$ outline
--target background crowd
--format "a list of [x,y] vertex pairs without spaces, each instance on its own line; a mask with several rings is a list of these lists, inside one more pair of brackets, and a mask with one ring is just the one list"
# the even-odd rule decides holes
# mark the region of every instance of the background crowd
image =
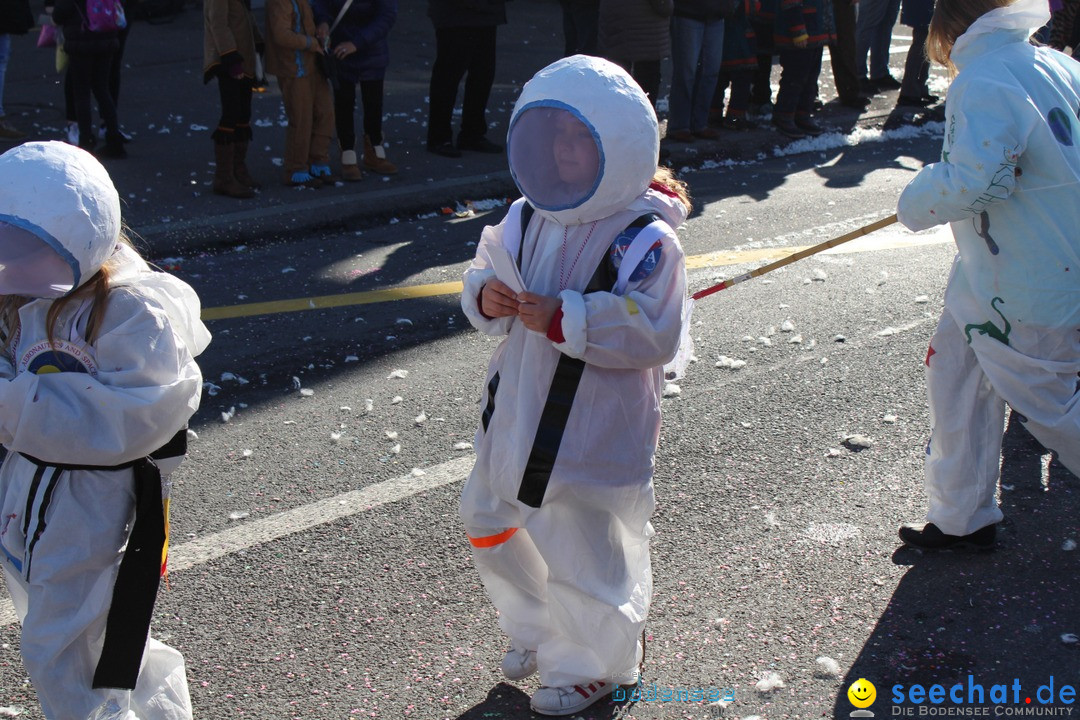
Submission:
[[[670,94],[658,111],[666,127],[665,144],[715,140],[721,132],[739,132],[765,125],[794,140],[825,131],[818,117],[826,101],[858,112],[876,95],[894,92],[897,107],[924,108],[940,102],[927,86],[929,66],[923,49],[934,0],[560,0],[565,56],[579,53],[600,55],[624,67],[642,87],[655,107],[661,98],[662,70],[670,63]],[[214,193],[239,198],[252,198],[260,185],[247,170],[253,90],[270,75],[277,80],[287,117],[282,183],[317,188],[337,180],[357,181],[365,171],[387,176],[397,172],[383,132],[384,78],[394,71],[392,55],[399,0],[266,0],[263,23],[255,19],[250,0],[204,0],[204,80],[217,86],[221,114],[210,133],[215,161]],[[65,140],[113,160],[127,156],[119,100],[124,50],[132,20],[158,10],[163,0],[46,0],[40,7],[28,0],[0,0],[0,139],[20,140],[25,132],[3,112],[3,83],[13,36],[32,32],[51,14],[65,52],[64,82]],[[507,22],[506,0],[427,0],[427,12],[435,37],[428,92],[426,151],[455,159],[467,153],[503,153],[501,143],[489,136],[488,106],[498,62],[496,35]],[[1054,18],[1039,37],[1052,47],[1076,51],[1078,45],[1077,0],[1049,0]],[[102,33],[86,29],[87,6],[103,2],[120,3],[129,19],[124,27]],[[888,69],[892,30],[898,19],[913,30],[901,78]],[[828,51],[837,97],[823,99],[819,81],[825,47]],[[771,83],[773,66],[779,65],[778,91]],[[454,128],[455,108],[460,106],[460,123]]]

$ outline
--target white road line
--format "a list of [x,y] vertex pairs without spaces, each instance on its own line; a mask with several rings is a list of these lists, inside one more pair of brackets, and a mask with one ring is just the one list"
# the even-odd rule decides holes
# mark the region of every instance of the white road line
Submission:
[[[248,548],[297,533],[415,495],[428,490],[457,482],[466,478],[474,463],[474,457],[470,455],[429,468],[420,476],[410,475],[392,479],[264,518],[184,543],[169,549],[169,568],[171,572],[179,572]],[[4,597],[0,599],[0,627],[5,627],[17,621],[17,616],[5,590]]]

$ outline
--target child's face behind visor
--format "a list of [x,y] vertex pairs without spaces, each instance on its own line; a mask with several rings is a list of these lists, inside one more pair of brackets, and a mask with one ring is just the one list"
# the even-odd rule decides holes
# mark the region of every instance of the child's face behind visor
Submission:
[[586,191],[591,187],[596,178],[599,162],[599,154],[595,140],[587,127],[570,113],[563,111],[558,113],[555,119],[555,133],[553,143],[553,150],[560,180],[580,191]]
[[73,276],[71,266],[56,251],[30,232],[0,221],[0,295],[12,295],[36,298],[55,298],[63,296],[73,288]]

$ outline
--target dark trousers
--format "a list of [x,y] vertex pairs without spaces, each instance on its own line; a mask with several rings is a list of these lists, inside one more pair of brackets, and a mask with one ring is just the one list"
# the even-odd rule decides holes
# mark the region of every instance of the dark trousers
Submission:
[[252,79],[248,77],[237,79],[231,78],[223,68],[218,68],[217,78],[221,107],[221,114],[217,127],[211,135],[218,144],[248,141],[252,138],[250,123],[252,110]]
[[[114,108],[118,109],[118,103],[120,84],[120,75],[122,60],[127,38],[130,31],[130,24],[118,33],[119,49],[115,52],[109,70],[108,87],[113,100]],[[65,117],[68,122],[77,122],[78,118],[76,113],[74,92],[72,84],[72,76],[65,72],[64,83]]]
[[731,90],[728,102],[726,116],[736,118],[745,116],[749,106],[755,69],[751,68],[739,68],[741,69],[726,71],[724,74],[731,85]]
[[452,115],[457,96],[458,86],[466,75],[462,111],[462,123],[459,137],[474,138],[484,137],[487,131],[486,108],[495,76],[496,56],[496,26],[436,29],[436,58],[432,68],[429,92],[429,112],[427,141],[429,145],[440,145],[452,141]]
[[752,89],[751,100],[756,105],[766,105],[772,101],[771,79],[773,54],[757,54],[757,65],[752,74]]
[[823,51],[823,46],[808,48],[784,47],[778,51],[782,71],[779,90],[774,109],[774,115],[810,114],[817,91],[817,80],[820,73]]
[[913,38],[906,59],[900,95],[919,98],[929,93],[927,86],[930,64],[925,54],[925,45],[928,34],[928,26],[912,27]]
[[710,110],[710,120],[715,122],[724,116],[724,95],[730,85],[731,90],[727,103],[727,117],[745,117],[750,103],[755,75],[758,71],[756,66],[740,66],[733,69],[721,70]]
[[584,3],[580,0],[560,0],[562,11],[564,38],[564,57],[578,54],[597,55],[599,0],[588,0]]
[[655,110],[661,82],[661,60],[631,62],[613,59],[611,60],[627,71],[639,85],[646,94]]
[[859,80],[861,75],[856,68],[856,44],[855,40],[856,26],[856,12],[851,0],[832,0],[836,29],[836,41],[828,45],[833,74],[838,97],[845,101],[853,100],[859,96]]
[[764,105],[772,102],[771,77],[773,59],[775,52],[772,41],[773,27],[771,23],[763,23],[759,21],[750,21],[757,38],[757,67],[753,73],[751,97],[751,102],[756,105]]
[[119,49],[114,53],[113,60],[110,68],[109,83],[110,92],[117,110],[119,106],[119,97],[121,74],[122,60],[126,43],[130,30],[130,21],[127,26],[118,32]]
[[79,127],[79,146],[92,149],[96,142],[93,125],[91,92],[97,101],[99,112],[106,126],[106,141],[113,144],[119,140],[119,129],[115,106],[109,90],[109,73],[114,51],[99,53],[73,53],[69,55],[68,75],[70,76],[75,112]]
[[[342,81],[334,92],[334,105],[336,129],[341,150],[356,149],[356,138],[354,120],[356,101],[356,85]],[[382,123],[384,88],[384,80],[359,81],[364,131],[374,146],[382,143]]]

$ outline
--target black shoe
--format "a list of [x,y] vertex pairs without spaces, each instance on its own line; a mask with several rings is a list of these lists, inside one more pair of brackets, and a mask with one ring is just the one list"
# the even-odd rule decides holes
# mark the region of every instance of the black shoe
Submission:
[[[118,133],[120,140],[124,143],[129,143],[134,139],[121,129]],[[106,139],[107,131],[105,124],[103,122],[99,128],[98,135],[99,139]]]
[[959,536],[944,534],[934,523],[927,523],[920,528],[917,524],[904,524],[899,531],[899,537],[905,545],[926,551],[949,550],[972,550],[981,551],[992,550],[995,544],[996,530],[996,524],[991,524],[967,535]]
[[454,146],[451,142],[443,142],[445,143],[438,144],[428,143],[427,148],[428,152],[450,158],[460,158],[462,155],[461,151]]
[[884,76],[876,78],[871,78],[870,82],[874,83],[879,90],[897,90],[901,88],[902,83],[889,74],[884,75]]
[[935,103],[938,98],[931,96],[925,96],[919,97],[915,96],[899,95],[896,105],[899,107],[912,107],[925,108]]
[[807,135],[815,137],[824,133],[825,129],[819,125],[810,117],[796,116],[793,124]]
[[838,98],[839,104],[845,107],[856,109],[861,111],[866,109],[870,103],[870,99],[859,95],[852,97],[842,97]]
[[796,125],[792,119],[778,119],[774,113],[772,123],[780,133],[792,139],[802,139],[806,137],[806,133]]
[[860,94],[871,97],[877,94],[880,90],[880,89],[875,82],[865,78],[859,79],[859,90]]
[[457,143],[458,150],[465,150],[491,154],[501,154],[503,150],[502,146],[492,142],[485,137],[465,138],[459,136]]

